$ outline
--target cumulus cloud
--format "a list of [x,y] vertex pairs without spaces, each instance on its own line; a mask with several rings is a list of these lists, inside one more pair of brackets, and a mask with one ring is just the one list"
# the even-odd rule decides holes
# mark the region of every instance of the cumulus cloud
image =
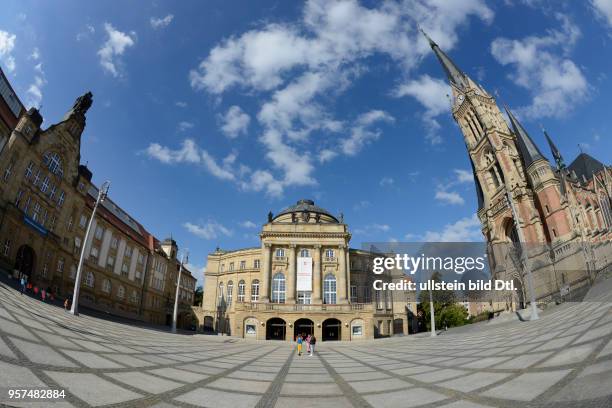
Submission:
[[84,28],[83,30],[78,33],[77,32],[76,39],[77,41],[81,41],[90,38],[90,36],[94,34],[95,30],[94,26],[87,24]]
[[392,229],[389,225],[385,224],[373,223],[374,224],[369,224],[361,228],[354,229],[354,233],[357,235],[364,235],[366,236],[371,235],[377,233],[381,233],[388,232]]
[[393,96],[397,97],[412,96],[425,107],[426,111],[422,118],[426,128],[428,141],[433,145],[441,143],[442,140],[438,133],[440,125],[436,117],[444,113],[448,114],[450,112],[448,98],[450,88],[447,82],[441,79],[431,77],[425,74],[416,79],[404,83],[398,86],[393,92]]
[[569,113],[576,104],[587,99],[589,91],[589,85],[581,70],[567,55],[581,35],[579,28],[574,24],[562,13],[555,16],[561,25],[560,29],[551,29],[543,36],[529,36],[519,40],[504,38],[496,38],[491,45],[491,53],[496,60],[503,65],[511,66],[514,70],[509,76],[518,86],[528,89],[532,94],[532,103],[516,110],[530,118],[553,117],[563,117]]
[[609,27],[612,28],[612,0],[591,0],[591,4],[597,16],[601,18],[602,20],[606,22]]
[[0,30],[0,61],[4,66],[7,72],[13,72],[16,67],[15,59],[12,53],[15,46],[16,39],[16,35],[10,33],[6,31]]
[[257,226],[257,224],[249,220],[247,220],[239,224],[244,228],[248,228],[249,229],[256,228]]
[[232,230],[215,221],[211,220],[203,224],[199,224],[188,222],[183,223],[183,227],[188,231],[193,234],[201,238],[209,240],[219,238],[217,237],[224,236],[228,237],[234,234]]
[[105,23],[104,28],[107,35],[107,39],[99,50],[98,55],[100,59],[100,63],[104,70],[109,73],[114,77],[121,77],[121,67],[122,63],[120,58],[128,48],[133,47],[135,43],[136,34],[133,32],[129,33],[125,33],[115,29],[110,23]]
[[473,174],[471,171],[462,169],[453,169],[453,171],[456,177],[456,182],[459,183],[470,183],[474,182],[474,179]]
[[192,122],[184,121],[180,121],[178,125],[178,130],[181,132],[183,132],[191,129],[194,128],[194,124]]
[[221,131],[228,137],[233,139],[237,137],[241,134],[246,134],[250,120],[250,116],[243,111],[239,106],[234,105],[229,108],[225,115],[221,116],[222,122]]
[[[438,0],[410,0],[380,3],[375,7],[365,7],[355,0],[329,2],[324,0],[306,1],[299,21],[269,23],[223,40],[210,50],[209,54],[189,73],[191,88],[220,96],[232,90],[237,90],[262,101],[256,117],[263,131],[259,139],[271,168],[258,169],[251,173],[257,183],[268,180],[280,191],[289,186],[315,185],[313,158],[324,164],[340,154],[354,156],[365,146],[380,137],[381,131],[369,128],[376,122],[392,121],[392,117],[381,111],[372,111],[351,120],[334,117],[329,105],[353,83],[367,68],[365,60],[375,54],[386,56],[407,76],[429,51],[426,42],[415,29],[416,21],[434,35],[441,45],[450,49],[457,41],[456,29],[474,16],[488,23],[493,19],[493,13],[482,0],[470,0],[459,2],[442,2]],[[331,134],[342,134],[338,144],[327,143]],[[312,143],[311,137],[320,137],[321,143]]]
[[174,17],[172,14],[169,14],[162,18],[155,18],[151,17],[150,20],[150,24],[153,29],[161,29],[166,27],[173,21]]
[[465,201],[457,192],[451,191],[451,192],[443,190],[438,190],[435,195],[435,199],[441,202],[446,204],[457,205],[461,205],[465,203]]
[[454,223],[445,225],[441,231],[428,231],[423,235],[422,240],[428,242],[465,242],[482,241],[483,239],[480,222],[477,216],[473,215],[472,217],[468,217],[462,218]]

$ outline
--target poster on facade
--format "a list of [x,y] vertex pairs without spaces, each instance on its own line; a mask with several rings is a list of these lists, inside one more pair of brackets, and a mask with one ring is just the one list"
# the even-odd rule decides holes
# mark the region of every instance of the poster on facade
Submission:
[[297,274],[296,291],[312,291],[312,258],[308,257],[297,257]]

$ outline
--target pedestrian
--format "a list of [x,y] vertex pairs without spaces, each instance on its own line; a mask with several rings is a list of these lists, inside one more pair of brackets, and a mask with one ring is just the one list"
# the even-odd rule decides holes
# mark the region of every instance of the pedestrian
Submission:
[[33,291],[35,297],[39,296],[38,295],[38,291],[39,292],[38,286],[34,286]]
[[301,356],[302,354],[302,346],[303,340],[301,336],[298,336],[297,341],[297,348],[298,356]]
[[305,341],[306,341],[306,350],[309,355],[311,354],[311,336],[312,335],[308,334]]
[[312,356],[314,354],[316,342],[316,337],[314,335],[311,337],[310,344],[310,356]]
[[43,302],[45,302],[46,296],[46,292],[45,288],[42,288],[41,293],[41,297]]
[[68,298],[65,298],[64,305],[65,312],[66,311],[68,311],[69,302]]
[[25,276],[22,276],[21,281],[20,279],[21,291],[22,296],[24,292],[25,292],[26,286],[26,281]]

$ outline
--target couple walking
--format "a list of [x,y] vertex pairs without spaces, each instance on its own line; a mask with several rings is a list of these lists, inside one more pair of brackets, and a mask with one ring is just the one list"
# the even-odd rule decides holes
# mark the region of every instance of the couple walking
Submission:
[[312,335],[303,333],[297,337],[297,351],[299,356],[303,355],[302,354],[303,345],[306,344],[306,351],[309,356],[313,356],[316,343],[316,336]]

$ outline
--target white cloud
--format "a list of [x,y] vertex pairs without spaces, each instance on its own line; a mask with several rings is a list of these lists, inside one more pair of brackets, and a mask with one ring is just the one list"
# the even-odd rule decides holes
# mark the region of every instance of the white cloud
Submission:
[[158,29],[167,27],[173,20],[174,16],[170,14],[162,18],[155,18],[151,17],[150,20],[151,27],[154,29]]
[[588,98],[589,85],[581,70],[567,55],[581,35],[579,28],[575,25],[564,15],[558,13],[556,17],[561,23],[561,29],[548,30],[545,36],[529,36],[519,40],[513,40],[505,38],[496,38],[491,45],[491,52],[495,59],[503,65],[513,66],[514,70],[509,77],[519,86],[529,90],[532,94],[532,101],[530,105],[522,107],[516,110],[531,118],[552,117],[564,117],[579,103]]
[[412,96],[426,108],[426,111],[422,118],[427,130],[427,139],[433,145],[441,143],[442,140],[438,133],[440,126],[439,122],[435,118],[441,114],[450,112],[448,96],[450,92],[450,88],[447,82],[437,78],[433,78],[428,75],[422,75],[417,79],[409,81],[400,85],[393,91],[393,95],[397,97]]
[[191,129],[194,128],[194,124],[190,122],[186,121],[180,121],[178,125],[178,130],[181,132],[183,132]]
[[481,231],[481,225],[478,216],[474,215],[471,217],[466,217],[459,220],[452,224],[448,224],[440,231],[428,231],[423,235],[422,240],[428,242],[463,242],[482,241],[483,237]]
[[[372,111],[352,121],[340,120],[332,116],[329,105],[353,83],[367,68],[366,58],[378,54],[388,57],[407,74],[430,52],[425,41],[415,29],[417,20],[437,38],[440,44],[450,49],[457,41],[456,29],[473,15],[488,23],[492,20],[493,13],[482,0],[469,0],[461,2],[445,2],[437,0],[419,0],[377,3],[377,7],[365,7],[355,0],[330,2],[323,0],[311,0],[305,3],[300,21],[263,24],[240,35],[229,37],[218,43],[189,75],[190,84],[194,90],[204,90],[214,95],[221,95],[232,89],[237,89],[262,100],[257,119],[264,131],[260,139],[271,167],[258,169],[252,173],[258,183],[268,180],[274,184],[274,190],[282,192],[288,186],[316,185],[314,159],[322,163],[329,161],[339,154],[355,155],[367,144],[380,137],[380,131],[369,129],[375,122],[392,120],[391,116],[381,111]],[[329,142],[329,134],[344,132],[348,135],[343,139]],[[322,138],[323,142],[311,142],[310,137]]]
[[249,229],[256,228],[257,226],[257,224],[249,220],[247,220],[239,224],[244,228],[248,228]]
[[183,108],[187,107],[189,105],[186,102],[182,101],[176,101],[175,104],[175,106]]
[[246,134],[250,120],[250,116],[243,111],[239,106],[234,105],[229,108],[225,115],[221,117],[223,123],[221,129],[226,136],[230,138],[234,138],[238,137],[241,133]]
[[395,181],[393,178],[389,177],[384,177],[380,180],[379,185],[383,187],[389,186],[393,186]]
[[100,57],[100,63],[105,71],[109,73],[114,77],[120,77],[121,75],[120,68],[122,64],[120,57],[125,53],[126,49],[134,46],[136,36],[134,32],[129,33],[125,33],[115,29],[110,23],[105,23],[104,27],[107,35],[107,39],[98,52],[98,56]]
[[598,17],[602,18],[606,22],[611,29],[612,27],[612,0],[591,0],[591,4]]
[[451,192],[443,190],[438,190],[435,195],[435,199],[442,202],[442,203],[454,205],[461,205],[465,203],[464,199],[456,192],[452,191]]
[[197,224],[189,222],[183,223],[183,227],[188,231],[193,234],[201,238],[209,240],[218,238],[220,236],[226,236],[228,237],[232,235],[233,231],[219,223],[211,220],[203,224]]
[[0,30],[0,61],[4,66],[7,72],[13,72],[16,67],[15,59],[12,53],[15,46],[16,39],[16,35],[10,33],[6,31]]
[[354,232],[357,235],[371,235],[377,233],[388,232],[392,229],[389,225],[385,224],[374,223],[372,224],[367,225],[364,227],[355,229]]
[[77,33],[76,38],[77,41],[81,41],[87,39],[92,35],[95,33],[95,29],[92,25],[88,24],[85,27],[82,32]]
[[39,68],[40,75],[35,75],[33,83],[31,83],[26,92],[28,97],[27,104],[31,106],[39,108],[42,101],[43,96],[42,91],[42,87],[46,84],[46,80],[44,76],[44,72],[42,72],[42,68]]
[[460,169],[452,169],[455,174],[457,183],[470,183],[474,182],[474,179],[473,174],[471,171]]
[[38,48],[36,47],[35,47],[32,52],[28,58],[36,61],[40,59],[40,52]]

